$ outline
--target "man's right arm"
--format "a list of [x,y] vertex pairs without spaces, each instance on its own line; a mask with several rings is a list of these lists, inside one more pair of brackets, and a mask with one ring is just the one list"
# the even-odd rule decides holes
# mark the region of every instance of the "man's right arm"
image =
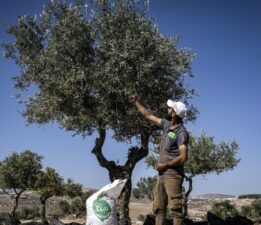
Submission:
[[161,119],[157,117],[152,114],[141,104],[137,98],[137,96],[133,95],[129,97],[131,102],[135,105],[139,112],[148,120],[159,127],[161,126]]

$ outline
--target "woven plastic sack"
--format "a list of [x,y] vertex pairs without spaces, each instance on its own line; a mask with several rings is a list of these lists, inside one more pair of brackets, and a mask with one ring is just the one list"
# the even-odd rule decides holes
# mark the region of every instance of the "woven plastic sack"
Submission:
[[105,186],[91,196],[87,199],[86,204],[87,214],[86,225],[118,225],[117,214],[116,200],[119,196],[120,195],[122,190],[126,183],[126,180],[115,180],[114,182]]

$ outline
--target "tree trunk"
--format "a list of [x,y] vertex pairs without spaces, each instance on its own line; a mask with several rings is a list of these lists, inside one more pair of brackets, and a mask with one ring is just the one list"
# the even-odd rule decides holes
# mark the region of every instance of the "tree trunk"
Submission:
[[117,208],[118,212],[117,212],[120,225],[131,225],[131,220],[129,216],[129,199],[130,201],[132,187],[131,178],[133,170],[137,162],[148,155],[148,149],[149,139],[150,133],[145,130],[141,131],[141,144],[140,148],[136,146],[130,148],[128,154],[128,158],[125,165],[118,165],[113,161],[108,161],[104,156],[102,152],[102,148],[106,137],[106,130],[103,128],[99,128],[99,136],[96,140],[96,142],[92,152],[96,157],[100,165],[108,170],[110,179],[111,183],[112,182],[117,179],[127,179],[127,182],[120,196],[117,200]]
[[16,194],[15,198],[15,202],[13,206],[13,208],[11,214],[13,217],[16,217],[16,210],[18,206],[19,202],[19,199],[21,195],[24,191],[25,190],[21,190],[19,193],[15,188],[14,190],[15,194]]
[[41,217],[42,221],[45,221],[46,219],[46,200],[48,199],[44,198],[40,198],[40,201],[42,206],[41,213]]
[[188,198],[190,194],[193,189],[192,185],[193,181],[192,183],[193,180],[191,179],[195,176],[193,175],[192,175],[188,177],[186,175],[185,177],[186,181],[190,182],[189,183],[189,187],[188,190],[185,194],[184,197],[183,212],[184,216],[187,217],[188,213]]
[[119,224],[123,225],[131,225],[131,219],[129,216],[129,203],[131,195],[132,186],[131,179],[128,179],[126,184],[120,196],[117,201],[117,205],[118,215]]

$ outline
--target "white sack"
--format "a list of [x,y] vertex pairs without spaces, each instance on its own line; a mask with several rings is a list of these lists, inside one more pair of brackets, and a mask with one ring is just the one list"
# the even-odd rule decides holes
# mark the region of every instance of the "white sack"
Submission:
[[119,196],[122,190],[125,185],[127,180],[126,179],[124,180],[116,180],[112,183],[105,186],[88,198],[86,202],[87,216],[86,225],[118,225],[117,214],[116,200]]

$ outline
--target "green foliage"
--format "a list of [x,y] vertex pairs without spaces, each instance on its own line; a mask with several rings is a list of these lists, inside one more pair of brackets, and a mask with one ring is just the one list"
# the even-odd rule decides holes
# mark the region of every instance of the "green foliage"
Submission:
[[[235,156],[239,147],[236,141],[228,142],[223,142],[216,144],[214,140],[214,137],[208,136],[204,132],[198,137],[197,137],[190,133],[190,141],[189,146],[188,159],[185,165],[185,173],[191,177],[202,174],[215,173],[220,174],[220,173],[234,168],[239,163],[240,159],[236,159]],[[153,167],[158,160],[159,148],[160,139],[161,138],[157,137],[155,144],[154,152],[147,157],[146,161],[147,165]]]
[[[62,128],[84,135],[88,135],[101,126],[114,130],[116,140],[125,140],[139,135],[141,130],[149,126],[129,102],[128,97],[130,93],[137,93],[151,111],[157,111],[158,116],[163,116],[166,109],[166,102],[167,98],[181,99],[186,102],[194,95],[195,91],[188,88],[184,83],[185,76],[193,76],[191,69],[191,63],[194,56],[189,49],[177,49],[178,38],[170,38],[163,35],[159,32],[153,20],[146,18],[146,7],[137,7],[134,1],[121,0],[113,1],[104,1],[98,0],[89,6],[90,10],[86,12],[84,1],[79,1],[74,5],[70,6],[63,2],[51,1],[43,11],[40,17],[36,18],[29,16],[20,17],[17,25],[10,25],[7,31],[15,40],[11,43],[4,43],[5,56],[14,60],[20,68],[20,73],[14,79],[14,84],[18,91],[18,98],[26,105],[23,114],[29,123],[36,123],[43,124],[49,122],[58,122]],[[195,108],[191,105],[188,119],[193,121],[197,112]],[[21,94],[28,89],[33,95],[29,97]]]
[[261,217],[261,198],[254,200],[251,205],[253,209],[253,217],[256,218],[260,219]]
[[253,212],[251,211],[253,211],[251,206],[242,206],[241,209],[241,215],[248,218],[252,218],[253,216]]
[[70,211],[72,214],[76,214],[77,216],[83,214],[87,213],[86,212],[86,208],[85,203],[80,197],[76,197],[75,200],[74,198],[70,206]]
[[88,192],[82,192],[82,194],[80,196],[74,197],[70,204],[68,201],[62,201],[59,203],[59,207],[60,207],[63,213],[63,214],[67,215],[71,214],[75,214],[77,216],[82,215],[86,213],[86,200],[94,193],[90,191],[86,191]]
[[74,198],[82,195],[83,194],[82,189],[83,189],[82,185],[78,183],[74,183],[72,179],[68,179],[66,184],[64,186],[65,192],[63,193],[71,198]]
[[185,165],[185,172],[188,174],[195,175],[213,173],[213,172],[218,174],[225,171],[232,169],[238,164],[240,160],[235,158],[238,149],[238,145],[236,141],[232,141],[231,143],[227,142],[222,142],[217,145],[214,141],[214,137],[208,136],[204,133],[202,133],[199,138],[192,135],[190,135],[190,140],[189,149],[188,160]]
[[52,168],[48,167],[47,166],[46,171],[42,171],[38,176],[38,178],[35,186],[34,189],[39,196],[41,200],[46,200],[51,197],[54,196],[62,196],[64,192],[63,182],[63,178]]
[[252,199],[256,199],[261,198],[261,194],[248,194],[244,195],[240,195],[239,194],[238,199],[243,199],[247,198]]
[[252,202],[250,206],[243,206],[242,205],[240,214],[246,217],[249,218],[256,220],[260,220],[261,216],[261,198],[258,198],[256,199]]
[[59,202],[59,206],[63,213],[63,214],[67,215],[70,214],[70,205],[68,201],[63,201],[65,200]]
[[238,212],[236,208],[233,204],[230,203],[230,201],[226,200],[225,201],[217,202],[214,203],[210,211],[217,216],[224,220],[228,217],[230,217],[234,216],[239,213]]
[[22,209],[18,211],[18,218],[21,219],[27,220],[38,219],[40,218],[39,207],[23,207]]
[[134,188],[132,191],[133,196],[138,199],[142,198],[140,190],[138,188]]
[[134,197],[138,198],[147,198],[151,200],[153,199],[153,192],[156,182],[156,175],[155,177],[151,177],[143,178],[145,177],[140,178],[140,180],[137,184],[137,188],[135,188],[133,189],[133,193]]
[[30,151],[31,150],[27,150],[20,153],[13,152],[12,154],[8,156],[1,162],[0,167],[0,188],[5,189],[12,189],[18,191],[23,191],[30,188],[33,188],[42,167],[41,161],[43,157],[36,154]]

